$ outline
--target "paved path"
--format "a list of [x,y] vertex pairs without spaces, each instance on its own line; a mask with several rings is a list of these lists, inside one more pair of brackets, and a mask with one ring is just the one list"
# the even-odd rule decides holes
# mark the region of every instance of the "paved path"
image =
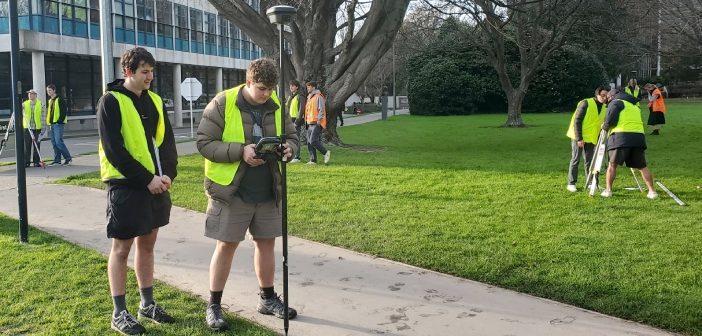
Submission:
[[[289,242],[290,302],[301,314],[290,322],[290,335],[318,335],[331,336],[362,335],[651,335],[671,335],[661,330],[555,302],[366,255],[326,245],[292,237]],[[56,178],[99,169],[96,154],[76,157],[74,165],[66,167],[32,168],[27,170],[29,221],[31,225],[58,235],[69,241],[108,254],[110,244],[104,232],[105,193],[100,190],[47,183]],[[208,295],[208,267],[214,243],[203,236],[205,214],[174,207],[169,225],[160,232],[156,250],[156,278],[207,299]],[[238,250],[223,299],[233,312],[282,333],[282,321],[273,317],[259,315],[255,310],[258,290],[252,265],[253,247],[251,241],[244,241]],[[15,165],[0,167],[0,212],[18,217]],[[195,153],[194,142],[178,143],[179,154]],[[282,289],[279,266],[276,288]],[[127,295],[138,295],[136,289],[130,288]]]

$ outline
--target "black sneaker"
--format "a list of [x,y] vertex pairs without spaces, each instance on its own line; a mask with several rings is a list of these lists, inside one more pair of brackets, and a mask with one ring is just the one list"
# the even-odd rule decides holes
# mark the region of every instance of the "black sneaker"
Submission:
[[207,306],[206,315],[206,322],[208,326],[211,330],[218,331],[227,330],[227,324],[223,317],[222,308],[220,304],[211,304]]
[[[268,299],[260,298],[257,308],[257,311],[262,314],[271,315],[275,316],[282,319],[284,318],[284,304],[281,300],[279,296],[274,296]],[[298,315],[295,309],[288,307],[288,318],[293,319]]]
[[56,166],[61,165],[60,161],[55,161],[53,162],[47,165],[50,166]]
[[124,335],[137,335],[145,333],[146,329],[130,314],[126,310],[122,310],[117,317],[112,317],[111,328]]
[[138,316],[140,319],[143,318],[150,320],[158,324],[165,323],[174,323],[175,319],[166,312],[163,308],[159,306],[153,301],[149,306],[145,307],[140,307],[138,312]]

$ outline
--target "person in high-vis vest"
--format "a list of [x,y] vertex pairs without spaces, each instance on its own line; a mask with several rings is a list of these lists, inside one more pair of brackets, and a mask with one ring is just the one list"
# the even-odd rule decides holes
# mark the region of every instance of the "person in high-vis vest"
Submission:
[[664,100],[663,95],[660,89],[654,84],[648,83],[643,87],[648,91],[649,99],[648,97],[649,116],[647,124],[650,126],[651,131],[650,135],[660,135],[660,130],[662,126],[666,123],[665,115],[666,111],[666,106]]
[[641,92],[639,85],[638,87],[637,80],[633,78],[628,81],[626,88],[625,86],[624,91],[624,92],[632,96],[636,101],[636,106],[640,108]]
[[605,116],[607,106],[606,103],[608,89],[603,86],[599,86],[595,91],[595,96],[591,98],[581,100],[572,116],[566,135],[571,139],[571,157],[568,174],[568,179],[567,190],[571,192],[577,192],[576,184],[578,177],[578,170],[581,157],[584,157],[584,167],[586,176],[594,155],[595,147],[598,140],[599,131]]
[[[67,105],[64,99],[63,99],[57,95],[55,84],[50,84],[46,87],[47,93],[50,98],[47,105],[46,121],[50,128],[51,140],[54,153],[54,161],[48,166],[63,165],[70,165],[72,158],[68,149],[63,140],[64,126],[67,121]],[[61,164],[61,159],[62,155],[65,161]]]
[[307,102],[305,108],[305,119],[307,127],[307,134],[309,157],[308,164],[316,164],[317,160],[317,151],[323,154],[325,164],[330,161],[331,152],[322,145],[321,138],[322,130],[327,128],[326,99],[317,88],[316,82],[311,81],[306,83],[306,88],[308,93]]
[[33,164],[34,167],[41,167],[41,160],[39,151],[41,147],[40,135],[44,124],[44,119],[43,114],[45,110],[41,101],[37,98],[38,94],[33,88],[26,92],[28,93],[28,100],[24,101],[22,105],[23,116],[25,163],[25,167],[29,167]]
[[[299,139],[301,134],[301,130],[304,123],[304,99],[301,100],[301,95],[299,91],[300,87],[300,82],[296,80],[291,80],[289,83],[290,95],[287,99],[286,104],[286,110],[289,114],[295,127],[296,133]],[[294,158],[289,163],[296,163],[300,162],[300,151],[297,151]]]
[[617,89],[613,89],[608,92],[607,101],[608,107],[602,129],[608,132],[608,139],[607,144],[609,160],[606,175],[606,189],[601,193],[601,197],[611,197],[613,183],[615,179],[617,167],[623,164],[630,168],[634,168],[639,170],[648,189],[647,198],[654,199],[659,197],[654,187],[652,174],[648,168],[645,156],[646,145],[643,124],[640,110],[635,104],[635,98]]
[[155,302],[153,292],[154,262],[154,249],[159,229],[170,222],[171,200],[168,192],[177,174],[177,154],[173,132],[161,97],[149,90],[154,76],[153,71],[156,61],[146,49],[138,47],[127,50],[122,56],[120,62],[124,77],[107,84],[107,90],[98,102],[97,115],[99,138],[98,147],[101,179],[107,186],[107,235],[112,241],[107,267],[110,290],[113,302],[111,327],[123,334],[132,335],[141,334],[147,331],[128,310],[126,304],[127,261],[132,245],[136,245],[134,267],[141,297],[138,313],[139,320],[147,319],[159,323],[171,323],[176,320]]
[[[197,133],[197,148],[205,160],[205,176],[204,187],[208,200],[205,228],[205,236],[217,240],[209,269],[210,298],[205,313],[205,322],[210,329],[218,331],[228,328],[222,312],[222,294],[230,272],[234,254],[240,242],[244,240],[247,230],[253,238],[255,251],[254,266],[260,290],[257,311],[262,314],[273,315],[279,318],[293,318],[298,314],[292,307],[286,312],[283,303],[274,291],[275,263],[274,247],[276,238],[282,235],[282,178],[278,154],[287,161],[299,150],[298,138],[289,113],[283,115],[281,103],[274,89],[278,83],[278,69],[271,59],[257,59],[250,63],[246,72],[246,82],[220,93],[205,107]],[[284,117],[286,140],[279,153],[256,153],[256,144],[262,137],[279,137],[282,132],[281,116]]]

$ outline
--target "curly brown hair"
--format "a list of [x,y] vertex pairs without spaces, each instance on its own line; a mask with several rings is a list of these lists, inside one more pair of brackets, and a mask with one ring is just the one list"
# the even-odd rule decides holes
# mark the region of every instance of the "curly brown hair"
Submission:
[[122,54],[120,62],[123,73],[129,68],[134,73],[142,63],[150,65],[153,67],[157,64],[152,54],[145,49],[141,47],[136,47],[126,51]]
[[270,88],[274,87],[278,81],[278,71],[273,60],[265,58],[261,58],[252,61],[249,65],[246,72],[246,80],[255,83],[261,83],[265,85]]

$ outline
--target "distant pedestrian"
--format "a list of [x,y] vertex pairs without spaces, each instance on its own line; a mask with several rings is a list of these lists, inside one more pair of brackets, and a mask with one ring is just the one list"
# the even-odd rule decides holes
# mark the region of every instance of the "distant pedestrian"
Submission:
[[45,110],[41,101],[37,99],[38,93],[33,88],[26,92],[28,93],[28,100],[23,102],[23,118],[24,138],[25,160],[25,167],[29,167],[33,163],[34,167],[41,167],[40,149],[41,147],[40,135],[42,134],[42,129],[44,126],[44,116]]
[[[291,117],[292,121],[295,126],[296,134],[300,137],[302,127],[304,124],[304,96],[301,102],[300,82],[296,80],[291,80],[289,83],[289,87],[291,94],[287,99],[286,104],[286,109]],[[300,149],[295,153],[295,157],[289,163],[296,163],[300,162]]]
[[608,91],[607,101],[608,105],[604,123],[602,125],[602,129],[608,132],[609,136],[607,144],[609,160],[606,176],[606,189],[601,193],[601,197],[611,197],[613,184],[616,176],[617,167],[623,164],[630,168],[638,168],[648,189],[647,198],[652,199],[659,197],[654,187],[652,174],[648,168],[645,156],[646,145],[643,125],[640,110],[635,104],[636,100],[631,96],[616,89]]
[[650,83],[646,84],[644,88],[648,91],[649,97],[648,99],[649,101],[648,105],[650,114],[649,113],[648,124],[652,130],[651,135],[659,135],[661,127],[666,123],[665,112],[666,114],[666,106],[664,100],[663,95],[661,91],[655,84]]
[[636,106],[640,106],[641,95],[641,91],[639,85],[638,87],[637,81],[634,77],[628,81],[627,87],[626,85],[625,89],[625,93],[626,93],[632,96],[636,101]]
[[[50,128],[51,140],[54,153],[54,161],[48,166],[61,165],[70,165],[72,158],[68,149],[63,140],[64,126],[67,121],[67,113],[68,107],[64,99],[63,99],[57,95],[55,84],[50,84],[46,87],[47,93],[50,98],[47,107],[47,116],[46,121]],[[65,161],[61,164],[61,159],[62,155]]]
[[305,110],[305,118],[308,129],[307,130],[308,148],[310,156],[308,164],[316,164],[317,160],[317,150],[324,155],[324,163],[329,163],[331,152],[322,145],[321,138],[321,133],[327,126],[326,99],[318,89],[316,82],[311,81],[306,83],[308,94]]
[[148,89],[154,77],[153,71],[156,61],[146,49],[138,47],[126,51],[120,58],[124,79],[117,79],[107,85],[107,91],[98,102],[97,117],[99,136],[99,152],[101,180],[107,184],[107,237],[113,240],[107,266],[108,278],[114,307],[111,322],[112,328],[123,334],[130,335],[142,334],[147,330],[128,312],[126,302],[127,263],[132,245],[136,245],[134,268],[140,292],[141,300],[138,312],[139,319],[151,320],[157,323],[171,323],[175,321],[153,298],[154,264],[154,248],[160,227],[168,225],[172,206],[169,191],[177,174],[177,154],[174,136],[162,98]]
[[571,192],[577,192],[576,184],[578,176],[578,170],[581,157],[584,157],[584,165],[585,175],[587,176],[594,153],[596,144],[598,140],[599,131],[605,116],[607,107],[606,102],[608,89],[603,86],[599,86],[594,93],[594,97],[581,100],[572,116],[569,127],[566,134],[571,140],[571,157],[568,174],[568,179],[567,190]]

